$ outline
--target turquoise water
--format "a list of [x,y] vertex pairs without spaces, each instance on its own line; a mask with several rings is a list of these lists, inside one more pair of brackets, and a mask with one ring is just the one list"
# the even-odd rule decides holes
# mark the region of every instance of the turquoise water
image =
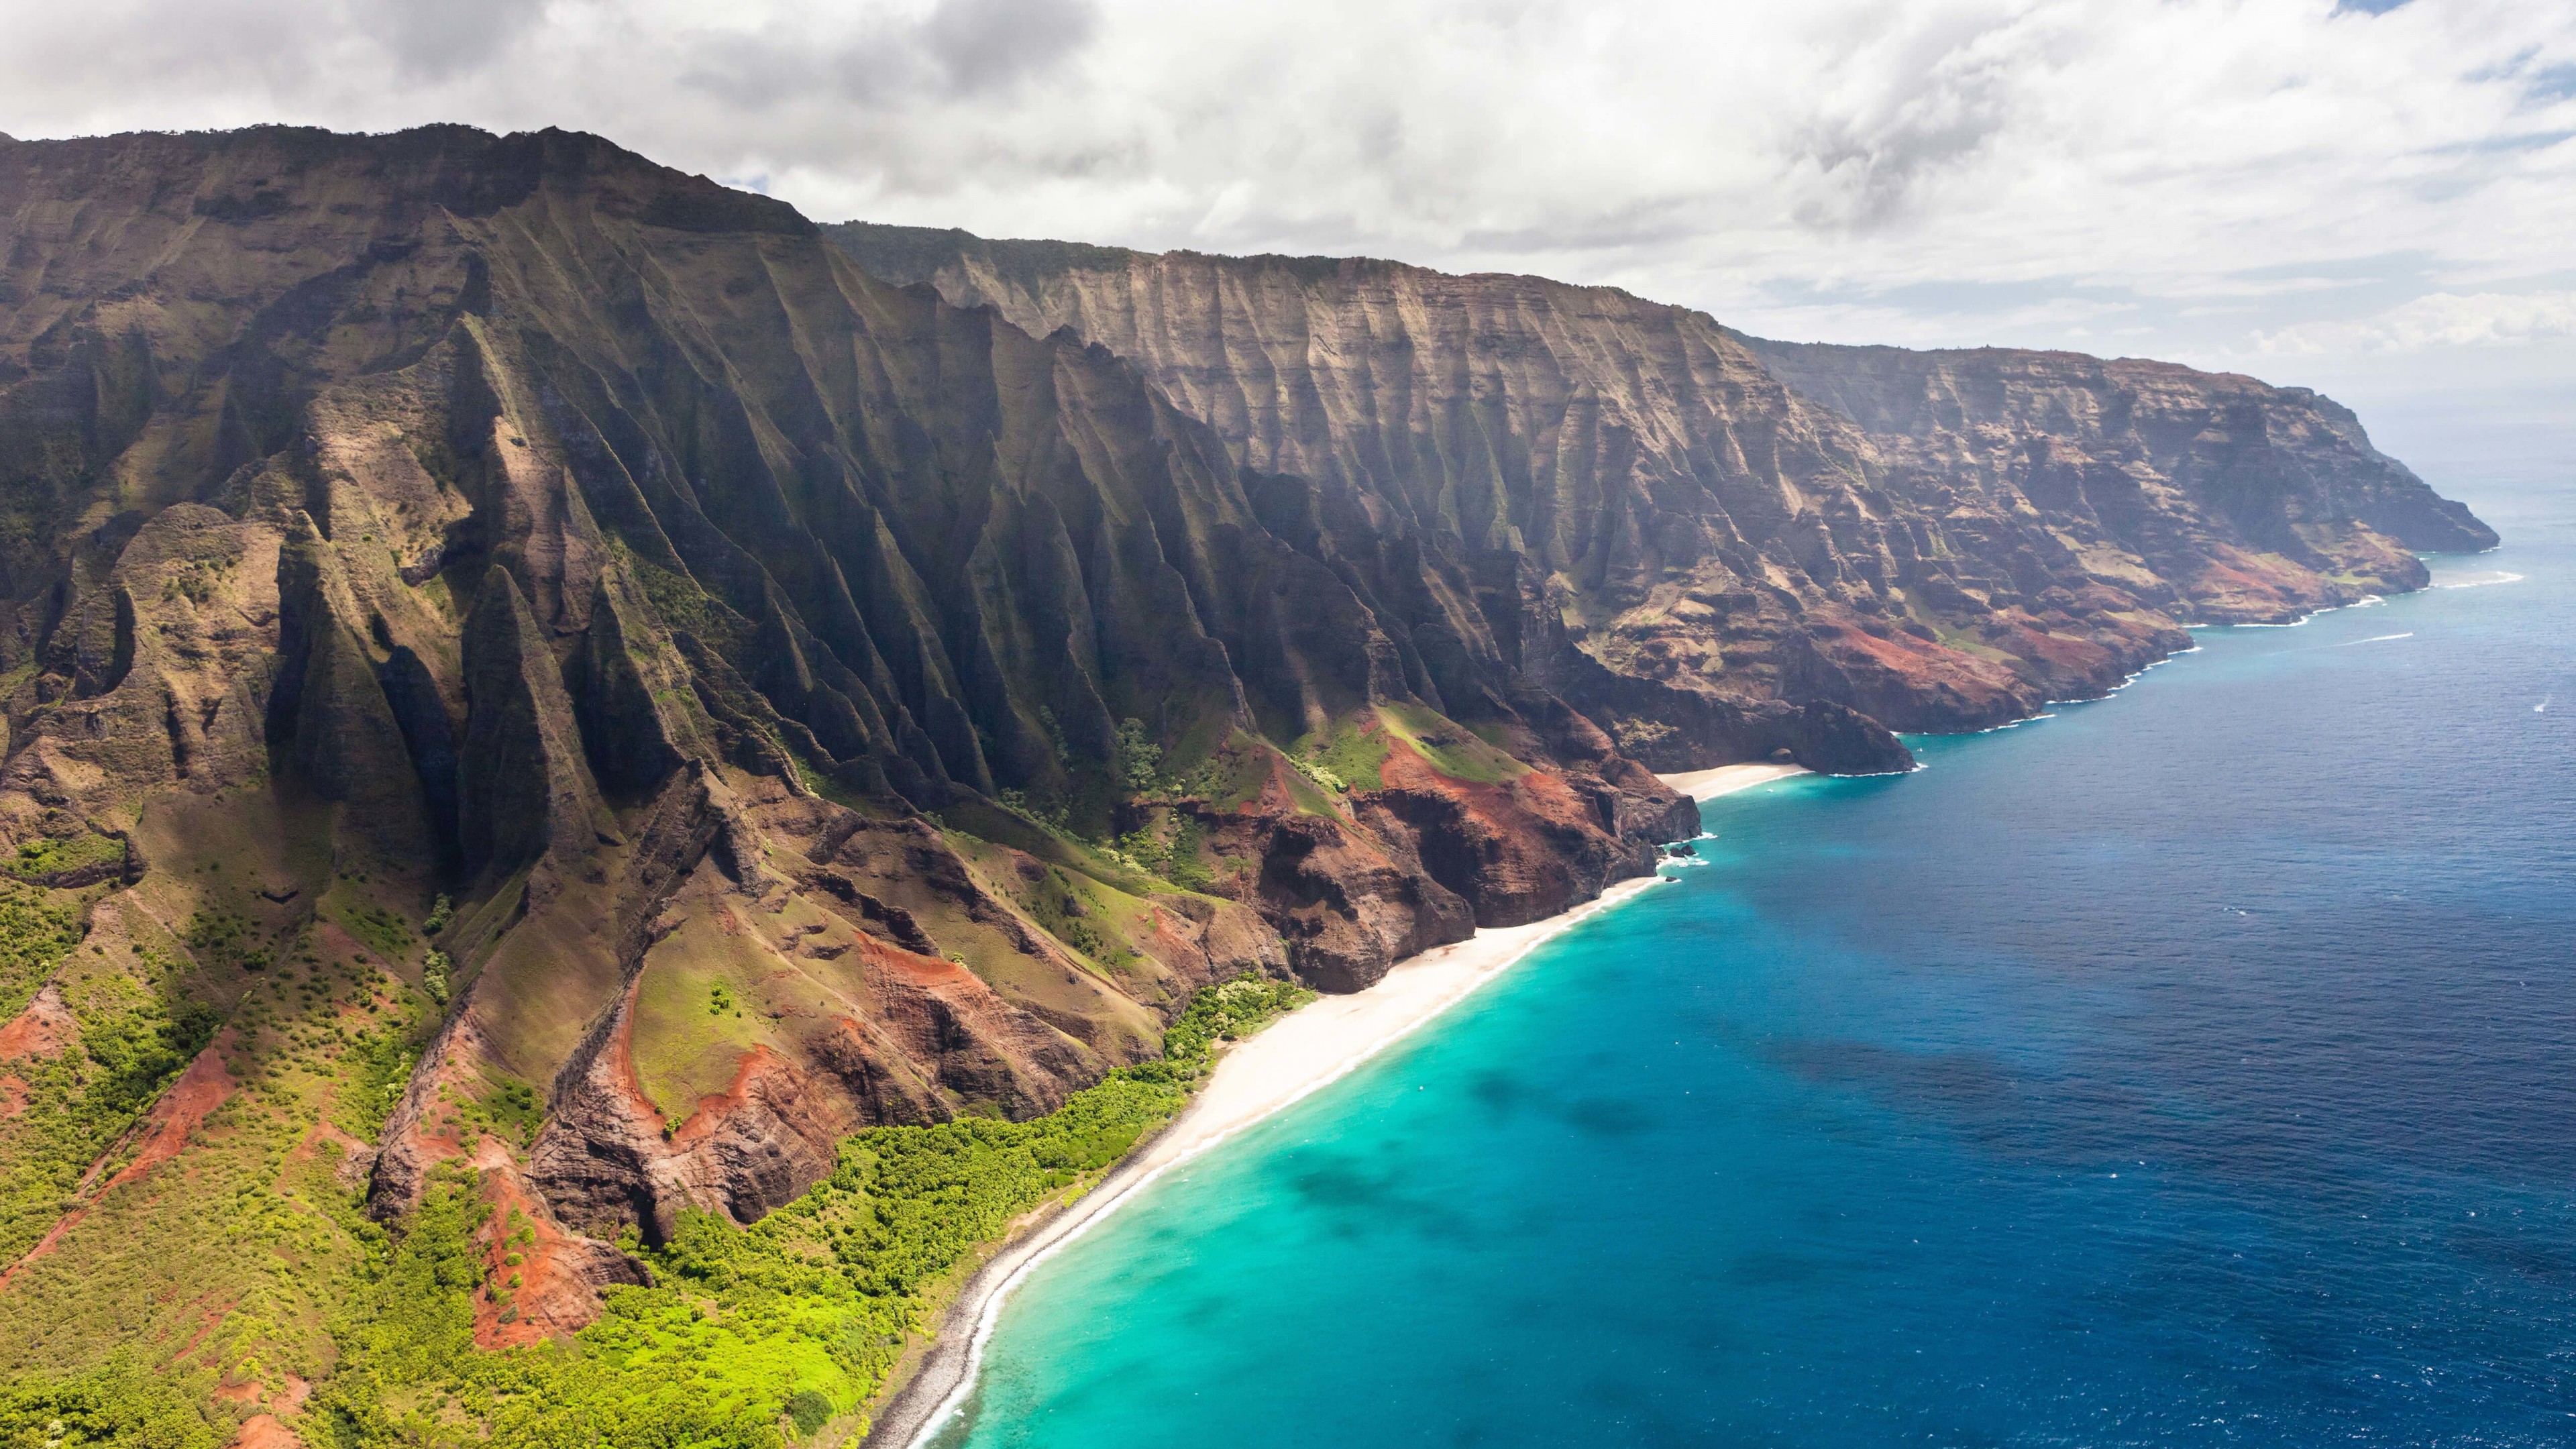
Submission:
[[1005,1311],[970,1418],[946,1437],[978,1446],[1597,1445],[2576,1444],[2576,509],[2562,493],[2477,500],[2510,541],[2498,554],[2436,562],[2446,588],[2281,629],[2222,630],[2119,695],[1992,735],[1924,743],[1925,771],[1894,780],[1785,782],[1710,807],[1710,865],[1574,929],[1412,1043],[1169,1180],[1039,1269]]

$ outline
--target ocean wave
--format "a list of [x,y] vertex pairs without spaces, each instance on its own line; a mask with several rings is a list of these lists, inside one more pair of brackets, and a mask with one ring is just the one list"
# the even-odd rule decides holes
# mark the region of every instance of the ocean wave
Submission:
[[2436,589],[2457,589],[2489,586],[2523,581],[2526,576],[2504,570],[2494,570],[2481,573],[2459,576],[2446,580],[2437,576],[2429,586]]
[[[2186,625],[2187,630],[2195,632],[2208,628],[2253,629],[2295,628],[2305,626],[2323,615],[2345,610],[2387,605],[2391,601],[2383,596],[2372,594],[2362,596],[2349,604],[2324,606],[2294,620],[2277,623],[2196,624]],[[2480,582],[2505,582],[2519,579],[2521,575],[2505,575],[2492,579],[2481,579]],[[2437,582],[2430,587],[2447,587]]]
[[2348,641],[2334,647],[2352,647],[2363,644],[2409,639],[2415,636],[2412,631],[2390,634]]
[[[2050,707],[2092,704],[2107,701],[2122,692],[2152,671],[2186,655],[2200,653],[2203,646],[2195,644],[2151,661],[2137,670],[2123,676],[2121,680],[2097,696],[2057,698],[2044,702]],[[2024,720],[1971,733],[1989,733],[1996,729],[2010,728],[2014,724],[2029,722]],[[2053,712],[2031,716],[2030,720],[2054,718]]]

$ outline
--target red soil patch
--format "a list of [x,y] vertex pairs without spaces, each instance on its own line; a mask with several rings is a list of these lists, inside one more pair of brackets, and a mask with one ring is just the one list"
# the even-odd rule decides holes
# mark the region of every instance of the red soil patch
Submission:
[[0,1117],[13,1118],[22,1115],[26,1107],[28,1090],[27,1083],[13,1074],[0,1076]]
[[2105,669],[2111,659],[2108,651],[2088,641],[2022,627],[2017,632],[2017,642],[2024,657],[2042,661],[2069,672],[2090,675]]
[[2289,582],[2278,569],[2233,549],[2225,551],[2226,562],[2212,561],[2193,581],[2191,592],[2209,607],[2247,612],[2260,608],[2273,616],[2292,614],[2305,599],[2306,590],[2283,586]]
[[1239,807],[1237,813],[1260,815],[1294,815],[1299,809],[1292,780],[1292,771],[1283,759],[1274,755],[1267,760],[1267,773],[1258,793]]
[[1559,773],[1537,769],[1500,783],[1469,782],[1448,775],[1411,745],[1395,739],[1380,773],[1389,790],[1447,800],[1459,813],[1455,826],[1441,830],[1451,848],[1472,853],[1483,892],[1479,915],[1506,925],[1537,919],[1573,904],[1573,885],[1560,851],[1565,844],[1589,836],[1598,839],[1604,861],[1617,848],[1588,804]]
[[865,963],[890,971],[911,984],[924,987],[980,981],[971,971],[958,963],[920,954],[889,945],[863,933],[857,937],[856,946]]
[[[213,1330],[238,1302],[238,1297],[218,1300],[213,1290],[191,1299],[188,1307],[196,1314],[196,1327],[171,1356],[173,1361],[179,1361],[194,1353]],[[218,1366],[210,1362],[205,1366],[212,1368]],[[165,1340],[169,1334],[165,1331],[161,1336]]]
[[750,1103],[750,1087],[760,1077],[772,1071],[791,1070],[787,1062],[765,1046],[755,1046],[739,1059],[734,1077],[725,1092],[701,1096],[688,1120],[673,1133],[674,1147],[684,1147],[713,1133],[726,1116]]
[[1510,837],[1526,831],[1532,814],[1557,824],[1589,823],[1589,813],[1560,776],[1552,772],[1535,770],[1498,784],[1463,780],[1447,774],[1406,739],[1390,738],[1390,749],[1380,768],[1382,788],[1442,796],[1456,803],[1469,819],[1499,836]]
[[157,1101],[147,1119],[147,1137],[135,1158],[100,1189],[99,1196],[147,1174],[155,1167],[178,1156],[186,1146],[188,1137],[236,1088],[223,1064],[223,1054],[230,1042],[220,1041],[201,1052]]
[[[1865,662],[1905,682],[1910,689],[1930,689],[1945,680],[1960,688],[1990,693],[2010,683],[2011,671],[1998,663],[1899,631],[1883,639],[1855,625],[1842,625],[1829,642],[1847,668]],[[2017,632],[2028,636],[2032,631],[2016,624]]]
[[1898,635],[1883,639],[1855,626],[1844,625],[1833,638],[1839,647],[1867,657],[1881,667],[1899,674],[1910,675],[1924,672],[1939,656],[1956,652],[1929,645],[1909,635]]
[[[483,1229],[484,1255],[494,1287],[475,1295],[474,1341],[485,1350],[527,1345],[575,1331],[596,1319],[599,1303],[597,1288],[582,1266],[595,1247],[577,1243],[556,1225],[544,1204],[527,1190],[506,1147],[488,1137],[475,1158],[493,1214]],[[500,1317],[503,1306],[494,1290],[507,1291],[516,1316],[505,1324]],[[523,1245],[511,1241],[522,1227],[528,1230],[531,1240]],[[516,1290],[505,1288],[513,1273],[522,1279]],[[506,1259],[515,1251],[523,1261],[514,1267]]]
[[1173,918],[1159,904],[1150,908],[1151,926],[1149,936],[1150,954],[1165,962],[1184,962],[1197,952],[1196,943],[1175,924]]
[[260,1413],[245,1421],[232,1444],[232,1449],[303,1449],[300,1441],[274,1414]]
[[662,1113],[643,1088],[633,1053],[635,1003],[640,987],[640,978],[629,985],[620,1013],[620,1018],[609,1044],[610,1059],[619,1089],[626,1095],[636,1115],[644,1119],[661,1120]]
[[0,1029],[0,1061],[32,1057],[49,1058],[61,1055],[77,1037],[77,1025],[55,986],[49,984],[39,991],[26,1008]]
[[[52,1251],[60,1239],[85,1216],[88,1209],[107,1194],[148,1174],[156,1167],[177,1157],[186,1147],[188,1139],[210,1113],[230,1096],[236,1086],[224,1068],[222,1057],[229,1044],[229,1028],[195,1058],[155,1104],[145,1120],[143,1144],[132,1161],[104,1183],[90,1199],[63,1216],[25,1256],[0,1275],[0,1290],[4,1290],[23,1267]],[[78,1190],[85,1195],[105,1163],[104,1157],[84,1178]]]
[[1536,810],[1553,818],[1590,822],[1589,809],[1562,776],[1552,771],[1533,771],[1516,777],[1501,786],[1464,786],[1469,791],[1488,791],[1525,809]]

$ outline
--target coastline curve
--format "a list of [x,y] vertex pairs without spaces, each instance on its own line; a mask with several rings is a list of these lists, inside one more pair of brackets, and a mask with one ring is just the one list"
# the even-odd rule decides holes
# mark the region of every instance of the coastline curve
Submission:
[[1174,1122],[1116,1167],[1097,1186],[1017,1242],[1009,1244],[972,1277],[944,1316],[920,1370],[897,1392],[862,1442],[862,1449],[925,1449],[965,1406],[980,1375],[984,1353],[1007,1298],[1038,1265],[1139,1194],[1161,1176],[1355,1071],[1471,995],[1563,930],[1669,879],[1659,873],[1616,883],[1590,902],[1525,926],[1479,930],[1472,939],[1409,957],[1366,991],[1323,998],[1277,1022],[1222,1057],[1208,1083]]

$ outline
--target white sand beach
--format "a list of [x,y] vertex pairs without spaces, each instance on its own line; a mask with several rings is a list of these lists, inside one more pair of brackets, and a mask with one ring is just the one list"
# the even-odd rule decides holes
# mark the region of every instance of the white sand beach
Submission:
[[[1171,1126],[1119,1165],[1092,1191],[1002,1250],[976,1274],[950,1308],[916,1375],[884,1406],[865,1443],[875,1449],[915,1449],[929,1441],[971,1394],[983,1353],[1004,1301],[1037,1263],[1121,1206],[1164,1172],[1339,1079],[1485,985],[1541,943],[1569,926],[1661,883],[1661,876],[1616,883],[1600,897],[1559,915],[1520,927],[1479,930],[1471,939],[1399,961],[1380,982],[1356,994],[1322,997],[1227,1051],[1200,1092]],[[1806,771],[1795,765],[1748,763],[1658,776],[1663,782],[1701,802]]]
[[1778,779],[1808,773],[1801,767],[1789,764],[1743,763],[1702,770],[1658,775],[1658,779],[1675,790],[1702,802]]
[[1342,1077],[1486,984],[1547,939],[1578,921],[1663,883],[1661,876],[1615,883],[1597,899],[1542,921],[1512,928],[1480,929],[1470,940],[1424,952],[1396,964],[1380,982],[1359,993],[1322,997],[1225,1052],[1205,1085],[1174,1124],[1113,1170],[1098,1187],[995,1256],[968,1284],[947,1313],[917,1375],[884,1406],[865,1443],[890,1449],[926,1444],[969,1395],[1003,1302],[1034,1265],[1119,1207],[1164,1172]]

